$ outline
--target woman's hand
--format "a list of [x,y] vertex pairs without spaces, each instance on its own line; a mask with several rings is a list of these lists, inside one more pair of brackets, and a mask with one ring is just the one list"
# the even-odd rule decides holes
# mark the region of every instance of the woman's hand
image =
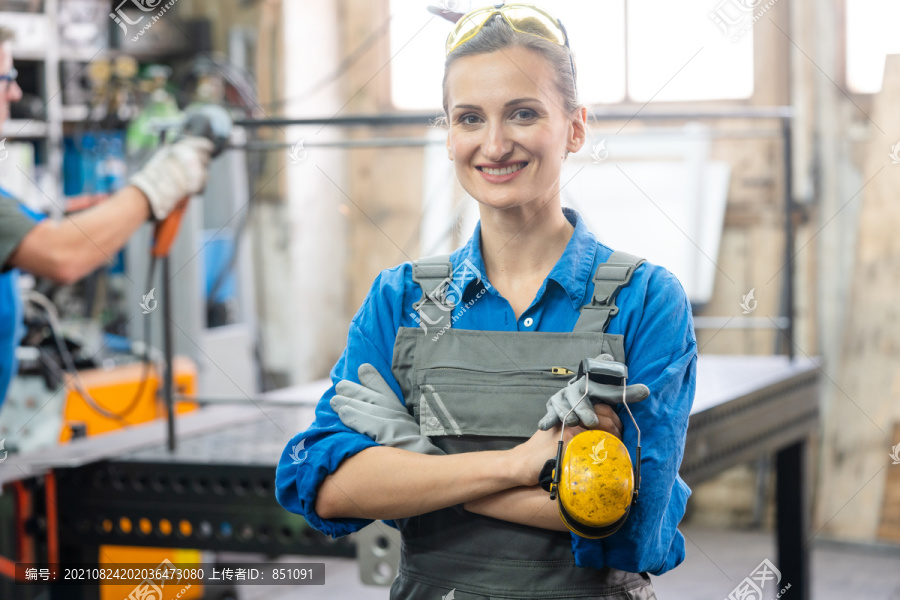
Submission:
[[[556,457],[561,424],[546,431],[538,429],[533,436],[523,443],[508,451],[519,485],[526,486],[538,485],[539,475],[546,461]],[[601,403],[593,407],[599,421],[597,425],[589,428],[603,430],[621,439],[622,429],[622,422],[611,406]],[[576,435],[589,429],[582,426],[570,427],[566,426],[563,439],[564,445],[563,452],[571,439]]]
[[[538,484],[540,472],[547,460],[556,457],[560,433],[560,425],[545,431],[539,429],[526,441],[508,451],[512,466],[519,486],[534,486]],[[573,427],[566,427],[563,438],[564,448],[573,437],[579,433],[586,431],[584,427],[577,426]]]

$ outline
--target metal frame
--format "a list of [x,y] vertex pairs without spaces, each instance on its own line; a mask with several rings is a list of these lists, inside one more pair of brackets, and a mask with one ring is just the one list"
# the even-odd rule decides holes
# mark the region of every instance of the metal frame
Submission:
[[689,429],[680,474],[690,486],[709,479],[729,467],[750,460],[759,455],[782,450],[807,439],[816,432],[818,425],[818,368],[812,364],[806,370],[719,405],[691,415]]
[[[819,427],[819,390],[820,368],[817,360],[782,358],[783,364],[775,368],[778,378],[770,377],[749,391],[722,398],[715,404],[691,414],[680,474],[690,486],[709,479],[727,468],[758,457],[769,457],[775,453],[776,480],[776,542],[778,566],[784,580],[792,584],[791,595],[803,600],[809,600],[811,594],[809,528],[809,480],[806,460],[809,444]],[[741,360],[772,360],[780,357],[705,356],[700,359],[719,363],[718,369],[729,377]],[[745,373],[745,377],[757,377],[758,373]],[[732,377],[737,383],[742,378]]]

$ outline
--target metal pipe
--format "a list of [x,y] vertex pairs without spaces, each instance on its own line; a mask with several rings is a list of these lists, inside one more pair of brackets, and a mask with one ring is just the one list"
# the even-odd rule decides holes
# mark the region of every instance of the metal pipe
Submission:
[[794,314],[795,310],[794,287],[794,234],[793,217],[794,211],[792,165],[792,140],[791,119],[783,118],[781,123],[783,142],[784,196],[784,210],[785,214],[784,227],[785,242],[784,247],[784,255],[786,266],[784,270],[781,313],[787,320],[782,343],[786,346],[786,353],[791,361],[794,357]]
[[[444,144],[445,140],[427,140],[423,138],[397,137],[395,138],[376,138],[353,140],[339,140],[319,142],[308,142],[304,140],[303,149],[316,148],[379,148],[402,147],[421,147],[431,145]],[[250,151],[269,151],[282,150],[293,147],[296,143],[278,142],[249,142],[243,146],[234,146],[234,148]]]
[[783,316],[771,319],[766,317],[740,317],[696,316],[694,319],[694,325],[695,329],[777,329],[781,330],[787,328],[789,324],[789,319]]
[[[589,108],[590,113],[596,120],[622,120],[637,119],[643,121],[654,120],[705,119],[738,118],[757,119],[775,118],[784,119],[792,119],[793,109],[788,106],[784,106],[696,111],[682,111],[662,112],[642,111],[640,107],[613,108],[604,105]],[[405,125],[432,125],[444,115],[437,113],[381,113],[379,114],[304,118],[297,118],[235,119],[233,125],[251,128],[319,125],[341,127],[356,127],[360,126],[379,127]]]
[[[431,145],[445,145],[445,140],[434,140],[417,137],[377,137],[379,138],[339,140],[316,142],[310,142],[304,139],[304,149],[315,148],[380,148],[403,147],[423,147]],[[764,129],[748,130],[739,130],[712,131],[708,134],[710,138],[719,139],[740,139],[776,137],[781,135],[781,129]],[[297,143],[279,142],[250,142],[245,145],[228,146],[228,148],[250,151],[273,151],[291,148]],[[682,134],[682,129],[670,127],[661,127],[640,130],[630,134],[617,134],[624,137],[628,136],[635,137],[645,135],[666,135],[677,136]],[[600,137],[617,135],[615,130],[593,130],[592,134],[595,138]]]
[[164,387],[167,422],[167,445],[169,453],[174,453],[176,448],[175,430],[174,389],[174,356],[172,340],[172,314],[170,264],[170,257],[166,255],[161,258],[162,262],[163,302],[163,320],[164,352],[166,364]]
[[250,405],[267,404],[277,406],[305,406],[315,408],[319,402],[318,398],[314,399],[273,398],[262,396],[249,397],[239,396],[200,396],[182,395],[178,394],[175,399],[180,402],[192,402],[205,405]]

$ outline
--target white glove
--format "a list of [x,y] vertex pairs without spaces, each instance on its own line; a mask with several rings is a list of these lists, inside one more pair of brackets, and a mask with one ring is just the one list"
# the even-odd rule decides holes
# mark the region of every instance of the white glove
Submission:
[[[537,426],[542,430],[548,430],[560,424],[567,414],[566,426],[575,426],[594,427],[600,424],[592,405],[602,402],[611,405],[621,404],[623,400],[623,391],[621,386],[608,385],[588,380],[588,398],[582,400],[585,390],[585,374],[580,378],[572,378],[567,386],[552,396],[546,403],[547,412]],[[629,403],[639,402],[649,397],[650,391],[645,384],[632,384],[625,387],[625,401]],[[613,361],[613,356],[603,353],[597,359]],[[574,405],[575,409],[569,412]]]
[[336,393],[329,403],[344,424],[359,433],[365,434],[383,446],[390,446],[425,454],[444,455],[443,451],[432,443],[429,438],[421,434],[419,425],[414,417],[410,415],[399,399],[374,366],[364,363],[357,369],[361,385],[348,380],[341,380],[336,386]]
[[205,186],[208,173],[208,166],[215,147],[212,141],[202,137],[190,136],[160,148],[150,159],[144,167],[129,180],[129,184],[138,188],[148,199],[154,219],[163,220],[180,200],[200,192]]

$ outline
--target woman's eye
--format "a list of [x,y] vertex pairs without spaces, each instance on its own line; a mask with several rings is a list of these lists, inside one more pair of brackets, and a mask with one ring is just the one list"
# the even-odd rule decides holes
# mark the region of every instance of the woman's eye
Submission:
[[534,111],[529,109],[521,109],[514,112],[514,117],[519,120],[529,120],[535,118],[536,115]]
[[465,125],[473,125],[479,123],[479,118],[475,115],[468,114],[463,116],[459,118],[458,122]]

